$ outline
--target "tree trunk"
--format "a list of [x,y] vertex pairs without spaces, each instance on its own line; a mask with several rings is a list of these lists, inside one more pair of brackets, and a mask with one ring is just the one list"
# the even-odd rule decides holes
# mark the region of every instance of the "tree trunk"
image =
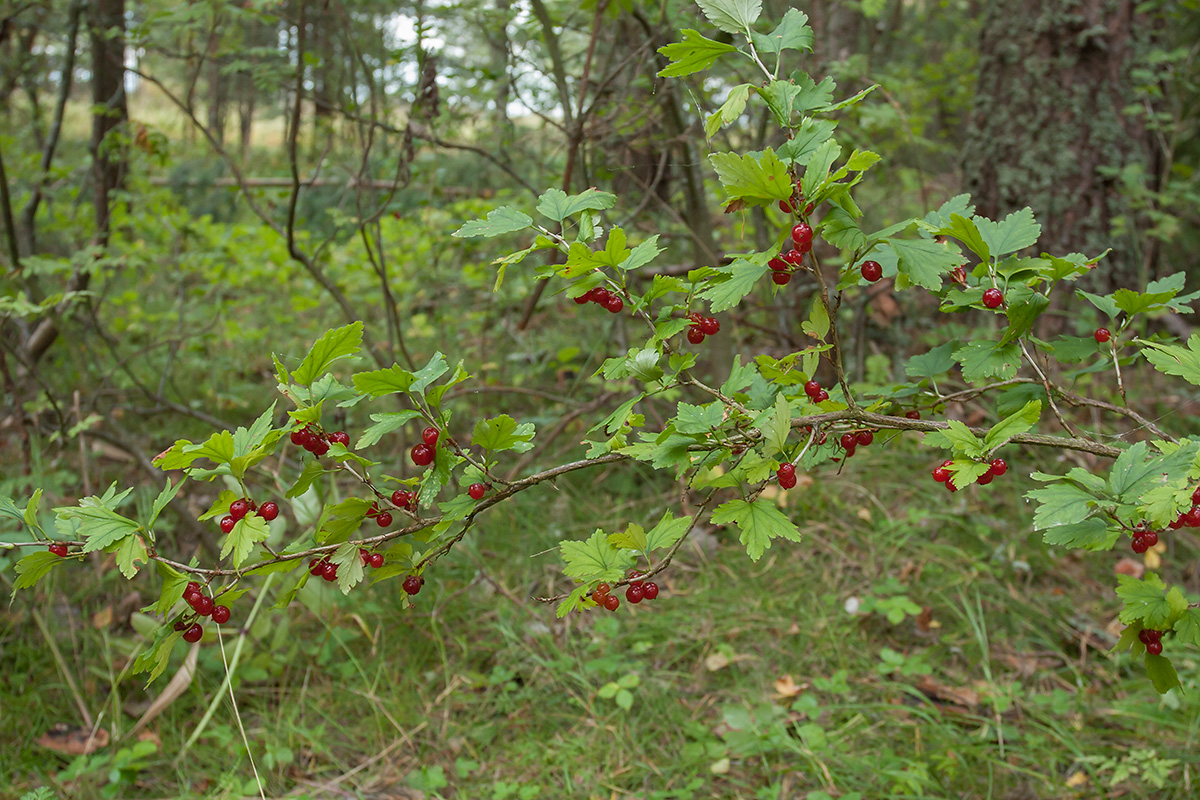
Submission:
[[1032,207],[1044,230],[1039,249],[1059,255],[1079,251],[1093,256],[1110,247],[1114,249],[1097,274],[1098,288],[1135,284],[1144,278],[1131,242],[1116,241],[1110,233],[1110,221],[1120,208],[1114,171],[1131,162],[1152,163],[1152,142],[1143,126],[1121,113],[1131,97],[1130,67],[1134,57],[1134,26],[1144,23],[1131,0],[1002,0],[985,6],[976,94],[964,154],[965,187],[972,193],[979,213],[995,218],[1027,205]]

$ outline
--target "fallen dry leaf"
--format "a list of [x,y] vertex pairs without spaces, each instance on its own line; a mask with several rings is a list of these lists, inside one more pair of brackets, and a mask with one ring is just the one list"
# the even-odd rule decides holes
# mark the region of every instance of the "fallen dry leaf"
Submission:
[[926,633],[933,629],[937,629],[941,627],[940,622],[933,619],[933,610],[931,606],[924,606],[921,612],[916,618],[916,624],[919,631]]
[[1127,575],[1138,579],[1142,578],[1146,570],[1146,565],[1141,561],[1132,558],[1122,557],[1116,564],[1114,568],[1114,573],[1120,575]]
[[779,678],[774,683],[775,691],[778,697],[783,698],[795,697],[808,687],[808,683],[800,684],[796,684],[790,673]]
[[920,678],[917,684],[917,688],[924,693],[934,698],[970,709],[976,708],[979,704],[979,697],[977,691],[964,687],[952,687],[938,681],[930,675],[925,675]]
[[106,629],[112,624],[113,616],[113,610],[111,605],[108,605],[93,614],[91,622],[93,628],[98,630],[102,629]]
[[1088,784],[1089,780],[1088,776],[1084,772],[1078,771],[1070,775],[1064,784],[1070,788],[1075,788],[1084,786]]
[[75,756],[89,754],[108,745],[109,741],[109,735],[106,729],[98,728],[94,732],[87,728],[79,726],[68,726],[64,724],[59,724],[37,739],[35,743],[46,748],[62,754]]

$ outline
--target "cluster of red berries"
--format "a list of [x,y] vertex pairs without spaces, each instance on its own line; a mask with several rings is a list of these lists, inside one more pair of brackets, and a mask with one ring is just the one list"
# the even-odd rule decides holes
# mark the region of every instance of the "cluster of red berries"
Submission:
[[574,298],[576,303],[581,305],[588,302],[592,302],[602,306],[607,309],[610,313],[616,314],[622,311],[624,307],[623,299],[605,287],[595,287],[584,294]]
[[[215,605],[212,598],[203,594],[199,584],[195,582],[188,582],[183,595],[183,599],[192,609],[197,617],[211,617],[212,621],[219,625],[229,622],[231,614],[230,609],[223,605]],[[174,623],[174,630],[183,632],[183,639],[190,643],[198,642],[202,638],[203,630],[199,622],[194,619],[190,623],[184,616]]]
[[804,385],[805,394],[809,397],[812,402],[817,403],[823,402],[829,399],[829,393],[815,380],[809,380]]
[[303,448],[318,457],[323,456],[328,452],[330,444],[337,443],[349,448],[350,439],[348,434],[344,431],[338,431],[326,434],[313,424],[308,424],[293,429],[290,435],[292,443]]
[[404,579],[402,586],[403,590],[410,596],[414,596],[418,594],[425,582],[424,576],[416,575],[409,575]]
[[254,501],[248,498],[243,498],[230,503],[229,513],[220,520],[219,526],[223,534],[228,534],[233,530],[237,522],[245,517],[249,513],[254,512],[265,520],[269,522],[277,518],[279,513],[279,506],[274,502],[270,501],[263,503],[261,507],[257,506]]
[[364,566],[368,566],[374,569],[381,568],[384,564],[384,555],[380,552],[372,552],[364,548],[360,548],[360,556]]
[[403,489],[398,489],[393,492],[391,496],[392,503],[398,508],[415,512],[417,508],[417,499],[418,493],[415,491],[410,491]]
[[1004,301],[1004,296],[1000,289],[996,288],[990,288],[983,293],[982,300],[983,305],[989,309],[995,309],[1001,306]]
[[[632,604],[637,604],[644,600],[655,600],[659,595],[659,586],[653,582],[644,582],[639,579],[645,574],[637,570],[630,570],[628,574],[629,582],[625,594],[626,600]],[[606,583],[602,582],[591,592],[591,599],[599,605],[610,611],[615,611],[620,605],[620,600],[615,594],[611,594],[611,587]]]
[[[779,209],[784,213],[791,214],[797,212],[801,207],[804,201],[800,186],[800,181],[797,180],[790,200],[781,200],[778,204]],[[803,215],[807,217],[811,214],[814,208],[814,203],[808,203],[804,208]]]
[[860,272],[863,278],[869,282],[874,283],[881,279],[882,275],[882,267],[878,262],[871,260],[867,260],[862,263],[860,267]]
[[413,447],[410,454],[413,462],[418,466],[427,466],[434,461],[440,432],[438,428],[430,426],[424,429],[422,433],[422,442]]
[[778,468],[776,472],[777,480],[780,487],[784,489],[790,489],[795,487],[797,482],[794,465],[789,462],[784,462]]
[[1138,638],[1141,643],[1145,645],[1147,653],[1154,655],[1160,655],[1163,651],[1163,646],[1161,640],[1163,632],[1155,629],[1142,629],[1138,634]]
[[391,514],[387,511],[380,509],[377,503],[372,504],[366,515],[369,518],[374,518],[379,527],[387,527],[391,525],[393,520]]
[[813,237],[813,229],[807,223],[801,222],[793,226],[791,236],[794,245],[793,249],[769,260],[768,265],[772,271],[772,281],[778,285],[787,285],[790,281],[793,272],[802,266],[805,255],[811,250]]
[[338,569],[337,565],[330,561],[328,557],[318,557],[311,560],[309,566],[309,571],[312,576],[322,578],[328,582],[336,581]]
[[1191,499],[1193,504],[1190,509],[1180,514],[1176,519],[1168,525],[1172,530],[1184,527],[1191,527],[1195,528],[1200,527],[1200,487],[1197,487],[1193,492]]
[[720,322],[714,317],[707,317],[703,316],[697,312],[690,312],[689,317],[692,324],[688,330],[687,337],[688,341],[695,345],[701,344],[707,336],[716,335],[720,329]]
[[848,432],[841,435],[839,442],[844,450],[847,458],[854,455],[857,446],[868,446],[873,443],[873,432],[869,430],[862,430],[855,432]]
[[1140,526],[1134,532],[1132,538],[1131,547],[1134,552],[1138,554],[1144,554],[1151,548],[1158,544],[1158,533],[1152,530],[1147,530]]
[[66,557],[68,554],[68,546],[64,543],[54,543],[49,545],[48,549],[50,553],[60,557]]
[[[1008,466],[1004,459],[996,458],[990,462],[988,471],[979,477],[975,482],[980,485],[989,485],[995,477],[1003,476],[1007,471]],[[941,465],[932,471],[932,476],[935,481],[945,484],[947,489],[951,492],[956,492],[959,488],[954,484],[949,467],[954,461],[946,459]]]

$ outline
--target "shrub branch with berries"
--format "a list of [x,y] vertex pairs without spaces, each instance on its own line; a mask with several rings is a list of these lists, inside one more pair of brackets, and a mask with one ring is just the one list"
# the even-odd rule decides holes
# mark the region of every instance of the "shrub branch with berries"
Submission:
[[[812,49],[813,34],[803,13],[791,8],[774,32],[758,31],[757,4],[709,0],[700,9],[736,43],[718,42],[692,30],[659,51],[669,62],[659,75],[677,78],[706,70],[722,58],[745,58],[763,73],[761,82],[736,85],[704,125],[708,137],[761,102],[782,130],[777,147],[751,153],[714,152],[709,158],[726,196],[726,214],[763,206],[777,231],[775,248],[735,254],[728,266],[695,269],[683,276],[637,274],[661,253],[657,235],[632,244],[622,228],[604,223],[616,196],[593,189],[574,195],[551,188],[531,210],[502,206],[454,233],[459,238],[510,237],[525,247],[497,258],[498,280],[541,250],[556,254],[531,270],[576,300],[627,317],[646,334],[642,342],[605,360],[597,375],[628,393],[588,430],[585,458],[518,478],[501,478],[501,458],[533,448],[534,426],[503,415],[458,429],[446,393],[470,376],[438,353],[419,371],[391,368],[334,374],[361,351],[362,323],[328,331],[293,369],[276,357],[278,389],[289,405],[287,425],[276,427],[274,405],[247,428],[218,432],[202,442],[178,441],[153,462],[176,476],[140,514],[122,510],[131,491],[115,489],[54,510],[52,526],[43,521],[40,490],[23,506],[0,498],[0,514],[29,527],[35,542],[0,542],[0,546],[36,548],[17,562],[17,591],[93,552],[108,552],[128,579],[152,563],[162,590],[152,610],[165,620],[158,639],[136,662],[153,679],[163,671],[176,640],[200,641],[206,617],[219,626],[235,616],[234,603],[261,576],[300,570],[275,598],[275,608],[285,608],[310,578],[334,583],[345,594],[360,584],[400,578],[407,597],[417,596],[431,567],[467,535],[479,515],[514,495],[570,472],[634,460],[679,478],[705,498],[696,510],[560,543],[566,587],[553,601],[560,615],[658,599],[660,574],[701,519],[736,529],[749,557],[757,561],[775,540],[801,541],[800,529],[762,489],[795,487],[797,470],[811,472],[879,442],[911,434],[931,448],[932,478],[954,492],[1004,476],[1018,446],[1072,450],[1114,460],[1106,476],[1076,466],[1060,476],[1035,472],[1033,528],[1056,547],[1105,551],[1123,542],[1143,554],[1180,526],[1200,526],[1200,441],[1174,437],[1125,403],[1124,373],[1137,364],[1200,386],[1200,335],[1183,345],[1147,332],[1146,319],[1165,312],[1190,313],[1181,274],[1104,296],[1074,291],[1106,321],[1093,332],[1040,339],[1035,325],[1056,292],[1065,293],[1104,256],[1030,254],[1042,231],[1028,208],[994,222],[974,213],[969,197],[960,194],[925,216],[866,231],[853,191],[881,156],[839,145],[829,115],[863,100],[871,90],[837,101],[834,80],[783,70],[789,54]],[[847,377],[839,331],[843,302],[887,278],[896,290],[936,295],[942,313],[998,321],[996,335],[949,342],[906,360],[905,382],[856,395]],[[787,292],[794,281],[808,282],[816,297],[800,326],[811,345],[783,357],[737,358],[728,375],[700,375],[697,358],[706,339],[722,329],[718,316],[754,294]],[[1141,656],[1159,692],[1179,684],[1167,654],[1177,645],[1200,645],[1200,606],[1153,574],[1119,577],[1120,620],[1127,626],[1117,648]],[[202,520],[213,520],[223,537],[218,564],[183,563],[158,549],[158,514],[188,482],[226,482]],[[371,449],[385,437],[422,428],[407,471],[370,459]],[[1138,441],[1087,435],[1065,411],[1092,408],[1127,426]],[[377,403],[358,438],[322,427],[334,409]],[[1066,388],[1079,374],[1111,374],[1111,401],[1083,396]],[[995,419],[987,428],[938,417],[950,402],[975,403]],[[649,429],[638,404],[666,394],[679,398],[665,427]],[[308,514],[298,502],[329,481],[340,483],[344,497]],[[281,476],[288,444],[308,454],[285,482]]]

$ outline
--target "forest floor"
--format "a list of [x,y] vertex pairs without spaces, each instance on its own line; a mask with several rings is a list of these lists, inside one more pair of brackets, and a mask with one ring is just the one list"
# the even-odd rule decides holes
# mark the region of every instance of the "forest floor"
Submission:
[[[838,478],[827,472],[783,497],[806,537],[800,545],[778,542],[755,564],[727,532],[700,530],[664,579],[658,600],[556,620],[552,609],[529,598],[562,590],[554,547],[560,537],[655,518],[678,502],[678,488],[640,474],[575,475],[496,509],[454,555],[436,565],[412,610],[403,610],[399,580],[356,589],[346,598],[316,581],[285,614],[263,612],[252,623],[232,682],[237,712],[223,683],[238,633],[233,625],[222,646],[206,637],[192,683],[144,731],[129,735],[134,722],[184,660],[180,647],[165,675],[147,691],[126,666],[142,638],[128,623],[128,610],[147,603],[117,579],[59,571],[35,593],[23,593],[1,615],[0,774],[13,777],[0,796],[16,798],[42,785],[44,797],[260,797],[245,738],[266,797],[416,798],[748,798],[929,798],[1195,797],[1200,733],[1200,665],[1186,655],[1176,661],[1185,690],[1159,697],[1129,655],[1108,656],[1118,630],[1113,572],[1126,550],[1081,556],[1053,551],[1030,530],[1023,464],[992,484],[948,495],[928,477],[929,454],[879,447],[861,451]],[[65,756],[35,743],[57,724],[81,725],[82,707],[115,737],[91,755]]]

